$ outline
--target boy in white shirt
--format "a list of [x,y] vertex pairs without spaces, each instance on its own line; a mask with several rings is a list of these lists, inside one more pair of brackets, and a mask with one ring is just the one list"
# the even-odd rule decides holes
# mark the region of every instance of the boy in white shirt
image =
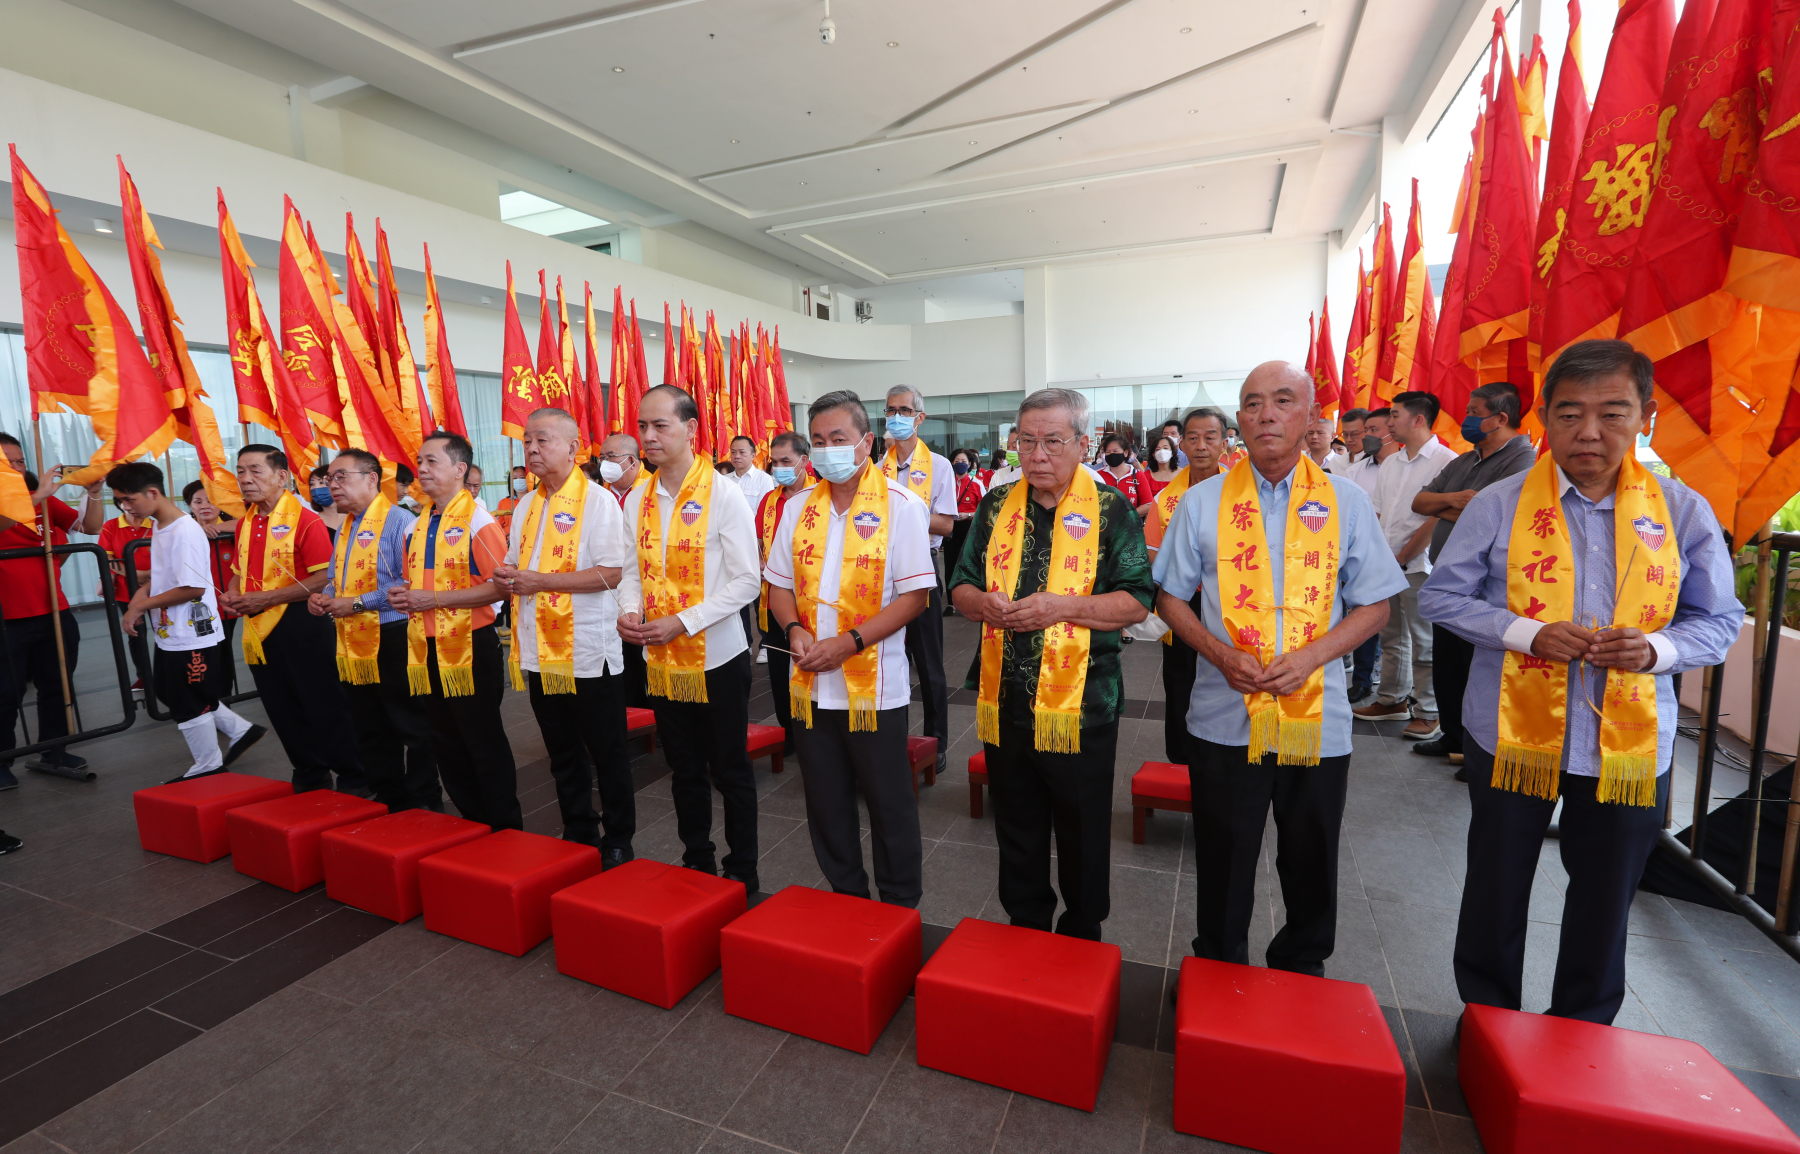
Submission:
[[[136,590],[122,621],[123,632],[135,637],[140,620],[149,622],[155,641],[152,681],[155,694],[173,716],[191,751],[195,762],[179,780],[221,773],[268,731],[239,716],[220,702],[230,683],[232,656],[226,641],[213,584],[209,542],[204,530],[166,495],[162,471],[152,463],[136,462],[114,467],[105,478],[121,511],[152,521],[150,580]],[[222,733],[231,746],[223,755],[217,739]]]

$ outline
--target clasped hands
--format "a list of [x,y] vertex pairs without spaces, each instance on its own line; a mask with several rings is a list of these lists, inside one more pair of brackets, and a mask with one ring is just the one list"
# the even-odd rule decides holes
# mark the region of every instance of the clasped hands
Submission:
[[1252,654],[1234,648],[1227,651],[1219,668],[1231,688],[1242,694],[1266,693],[1275,696],[1287,696],[1299,691],[1320,663],[1312,656],[1312,645],[1281,653],[1265,666]]
[[1008,630],[1023,632],[1039,631],[1069,618],[1070,612],[1067,603],[1072,599],[1064,595],[1039,591],[1019,600],[1012,600],[1003,590],[980,593],[974,601],[983,622]]
[[1657,654],[1642,630],[1630,627],[1615,627],[1593,630],[1586,629],[1569,622],[1550,622],[1538,631],[1532,640],[1532,653],[1536,656],[1564,664],[1578,659],[1596,667],[1618,669],[1630,672],[1646,672],[1654,663]]
[[803,627],[788,630],[787,641],[794,665],[800,670],[813,673],[828,673],[836,670],[857,653],[856,641],[847,634],[840,634],[821,640],[817,639]]
[[639,611],[619,615],[616,626],[621,637],[628,643],[641,646],[666,645],[687,632],[686,626],[677,615],[671,615],[645,621]]

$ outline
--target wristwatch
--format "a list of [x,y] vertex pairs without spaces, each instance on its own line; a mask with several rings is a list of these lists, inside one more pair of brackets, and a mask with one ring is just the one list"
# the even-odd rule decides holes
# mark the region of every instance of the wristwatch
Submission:
[[858,630],[853,627],[846,632],[855,641],[857,653],[862,653],[866,647],[866,643]]
[[353,613],[363,613],[365,609],[363,597],[359,595],[353,599],[351,607]]

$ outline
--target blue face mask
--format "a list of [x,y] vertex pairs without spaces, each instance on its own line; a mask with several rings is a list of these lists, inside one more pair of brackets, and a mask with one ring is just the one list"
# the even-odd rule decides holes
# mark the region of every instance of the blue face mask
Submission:
[[797,468],[777,466],[772,469],[772,477],[777,484],[784,487],[794,484],[797,479]]
[[315,486],[310,489],[310,495],[314,504],[318,506],[330,505],[333,501],[332,494],[327,486]]
[[888,416],[886,420],[886,433],[888,438],[897,441],[903,441],[910,438],[913,434],[916,422],[915,418]]
[[814,469],[829,482],[838,484],[848,481],[857,471],[856,453],[858,445],[842,445],[838,446],[815,446],[811,458]]
[[1477,444],[1484,440],[1486,435],[1482,428],[1482,424],[1485,418],[1471,414],[1464,417],[1460,428],[1460,432],[1463,439],[1471,444]]
[[970,468],[969,463],[965,460],[960,459],[953,464],[953,469],[958,476],[962,476],[968,473]]

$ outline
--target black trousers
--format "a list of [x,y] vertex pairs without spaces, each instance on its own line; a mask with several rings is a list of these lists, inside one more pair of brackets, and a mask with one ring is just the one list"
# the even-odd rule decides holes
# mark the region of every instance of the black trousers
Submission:
[[221,640],[214,645],[191,650],[173,651],[156,648],[153,658],[153,680],[150,685],[178,726],[214,710],[228,690],[232,655],[227,643]]
[[1351,681],[1353,686],[1369,687],[1373,685],[1378,671],[1381,651],[1379,634],[1377,632],[1353,651]]
[[814,707],[812,726],[798,725],[794,733],[805,793],[806,811],[815,855],[823,875],[835,892],[868,898],[870,880],[864,867],[857,796],[860,791],[868,812],[877,892],[882,902],[916,909],[922,895],[922,851],[917,803],[912,792],[911,771],[906,748],[909,709],[903,706],[877,712],[874,731],[850,731],[848,710],[827,710]]
[[337,789],[345,791],[367,789],[365,773],[357,753],[357,743],[343,729],[350,708],[336,669],[334,624],[331,618],[312,615],[303,602],[290,602],[264,642],[264,663],[248,665],[266,713],[292,767],[292,784],[297,792],[332,788],[335,773]]
[[1186,722],[1197,672],[1198,653],[1171,633],[1167,644],[1161,644],[1161,670],[1165,696],[1165,761],[1177,764],[1187,764],[1190,760],[1188,744],[1191,739]]
[[626,705],[633,708],[651,708],[651,703],[647,690],[647,666],[643,647],[622,642]]
[[[627,723],[623,677],[608,673],[596,678],[577,678],[574,694],[545,694],[540,673],[526,671],[531,704],[548,751],[563,821],[565,840],[629,851],[635,831],[635,800],[626,735]],[[597,778],[604,817],[596,812],[591,798]]]
[[411,695],[407,671],[407,621],[381,624],[378,657],[379,682],[367,685],[343,684],[356,734],[358,753],[373,798],[395,812],[412,809],[444,809],[428,716],[423,700]]
[[1058,895],[1049,882],[1052,835],[1058,864],[1058,886],[1065,909],[1054,928],[1056,933],[1100,941],[1101,925],[1110,912],[1110,837],[1117,723],[1081,730],[1079,753],[1051,753],[1036,751],[1033,731],[1001,721],[999,745],[984,744],[999,857],[998,894],[1012,924],[1050,932]]
[[[4,685],[0,690],[0,705],[6,720],[4,737],[0,739],[0,755],[17,747],[17,718],[28,682],[37,689],[37,731],[34,743],[65,736],[70,732],[63,695],[56,643],[49,613],[5,621],[7,656]],[[79,626],[71,610],[60,611],[60,622],[69,676],[73,680],[79,652]],[[0,767],[11,768],[11,757],[0,758]],[[43,754],[46,760],[57,761],[61,752]]]
[[789,745],[794,743],[795,727],[793,723],[790,694],[791,659],[788,653],[770,647],[765,650],[769,655],[766,667],[773,698],[773,708],[777,722],[788,734]]
[[948,748],[947,686],[943,660],[943,595],[941,586],[928,590],[927,607],[906,626],[905,650],[918,676],[923,700],[923,736],[937,738],[939,765],[945,764]]
[[1475,646],[1454,632],[1440,625],[1433,624],[1433,690],[1437,702],[1445,749],[1450,752],[1464,752],[1462,707]]
[[726,876],[741,880],[754,891],[757,878],[757,795],[747,747],[748,701],[753,659],[748,650],[705,674],[708,702],[679,702],[655,695],[651,698],[664,755],[671,768],[671,795],[676,809],[677,831],[684,846],[683,865],[712,872],[716,869],[716,848],[711,838],[713,787],[717,788],[724,802],[724,834],[729,850],[720,863]]
[[[1598,778],[1561,774],[1562,813],[1559,822],[1559,846],[1563,865],[1569,874],[1549,1014],[1610,1025],[1624,999],[1628,909],[1659,836],[1671,778],[1666,771],[1657,779],[1657,804],[1647,807],[1600,802],[1596,796]],[[1528,914],[1533,878],[1555,802],[1491,787],[1493,755],[1471,740],[1464,748],[1471,806],[1465,879],[1453,961],[1459,995],[1464,1002],[1520,1010]]]
[[430,725],[430,735],[443,787],[462,817],[500,829],[522,829],[522,810],[517,796],[516,765],[500,712],[506,667],[494,624],[471,631],[474,695],[445,698],[439,673],[436,638],[428,638],[428,666],[432,695],[416,699],[423,703]]
[[1321,976],[1335,945],[1339,840],[1346,795],[1349,755],[1326,757],[1316,766],[1278,766],[1272,753],[1253,766],[1248,760],[1248,747],[1226,746],[1191,737],[1192,760],[1189,766],[1196,851],[1196,935],[1191,946],[1196,957],[1248,965],[1248,931],[1255,904],[1255,882],[1266,822],[1272,807],[1277,831],[1276,867],[1288,920],[1265,950],[1269,968]]

